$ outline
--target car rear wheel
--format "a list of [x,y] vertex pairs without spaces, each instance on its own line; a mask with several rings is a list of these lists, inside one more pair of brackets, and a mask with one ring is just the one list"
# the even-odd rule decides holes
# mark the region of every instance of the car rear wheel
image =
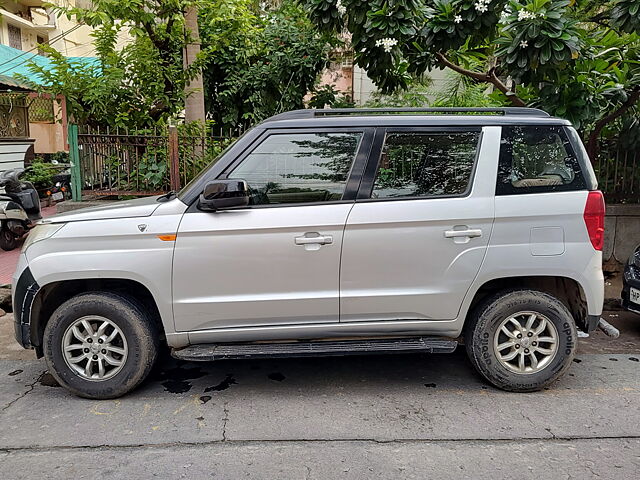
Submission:
[[533,290],[513,290],[499,293],[488,299],[476,308],[465,331],[465,342],[469,358],[480,374],[492,384],[504,390],[521,392],[536,391],[548,386],[558,378],[568,369],[575,354],[577,335],[574,319],[564,304],[556,298],[546,293]]
[[154,323],[147,314],[133,299],[112,293],[86,293],[74,297],[61,305],[53,314],[45,329],[44,336],[44,353],[50,372],[59,383],[78,396],[95,399],[116,398],[132,390],[142,382],[152,368],[158,353],[158,334]]

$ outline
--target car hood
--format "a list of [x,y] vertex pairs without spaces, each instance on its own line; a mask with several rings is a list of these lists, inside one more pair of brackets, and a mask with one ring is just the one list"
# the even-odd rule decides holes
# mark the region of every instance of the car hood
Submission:
[[63,223],[76,221],[97,220],[150,216],[162,204],[156,200],[160,197],[158,195],[153,197],[149,197],[123,201],[103,206],[83,208],[49,217],[45,220],[48,223]]

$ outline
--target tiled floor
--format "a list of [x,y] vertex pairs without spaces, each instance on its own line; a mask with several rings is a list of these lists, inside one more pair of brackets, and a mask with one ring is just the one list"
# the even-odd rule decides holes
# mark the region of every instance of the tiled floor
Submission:
[[[18,247],[11,251],[6,251],[0,250],[0,285],[9,284],[16,267],[20,253],[20,251],[22,244],[21,240]],[[47,217],[56,214],[56,209],[55,205],[50,207],[46,207],[42,209],[42,213],[43,217]]]

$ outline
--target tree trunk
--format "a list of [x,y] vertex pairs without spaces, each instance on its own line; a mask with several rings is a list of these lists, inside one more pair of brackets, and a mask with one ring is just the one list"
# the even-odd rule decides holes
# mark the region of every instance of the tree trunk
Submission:
[[453,63],[442,53],[440,52],[436,53],[436,55],[441,65],[447,67],[456,72],[479,82],[486,82],[491,84],[505,95],[512,105],[516,107],[526,107],[526,103],[507,87],[498,77],[495,72],[495,67],[493,67],[486,73],[481,73],[466,69]]
[[[205,122],[205,116],[204,95],[202,73],[200,72],[196,77],[186,84],[184,92],[185,94],[185,121],[188,122],[198,121]],[[197,6],[193,5],[188,7],[185,13],[185,27],[189,40],[184,49],[184,62],[185,68],[191,65],[195,60],[200,51],[200,41],[198,23],[198,11]]]
[[595,123],[594,128],[588,137],[587,146],[587,152],[592,162],[594,162],[598,155],[599,151],[599,141],[600,135],[605,126],[621,116],[634,106],[636,102],[640,99],[640,86],[633,89],[629,94],[626,101],[615,111],[607,115]]

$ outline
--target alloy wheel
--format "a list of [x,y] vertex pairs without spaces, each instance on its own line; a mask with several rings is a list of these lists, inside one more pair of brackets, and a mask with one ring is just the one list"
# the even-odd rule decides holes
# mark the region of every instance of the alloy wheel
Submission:
[[538,372],[545,368],[554,358],[558,349],[558,332],[556,326],[545,316],[535,311],[523,311],[510,316],[501,322],[494,336],[494,349],[499,362],[510,371],[521,374],[530,374]]
[[127,344],[126,339],[122,331],[115,323],[104,317],[98,316],[84,316],[72,323],[66,330],[63,336],[62,347],[65,362],[75,373],[84,379],[92,381],[103,381],[113,377],[124,367],[127,357]]

